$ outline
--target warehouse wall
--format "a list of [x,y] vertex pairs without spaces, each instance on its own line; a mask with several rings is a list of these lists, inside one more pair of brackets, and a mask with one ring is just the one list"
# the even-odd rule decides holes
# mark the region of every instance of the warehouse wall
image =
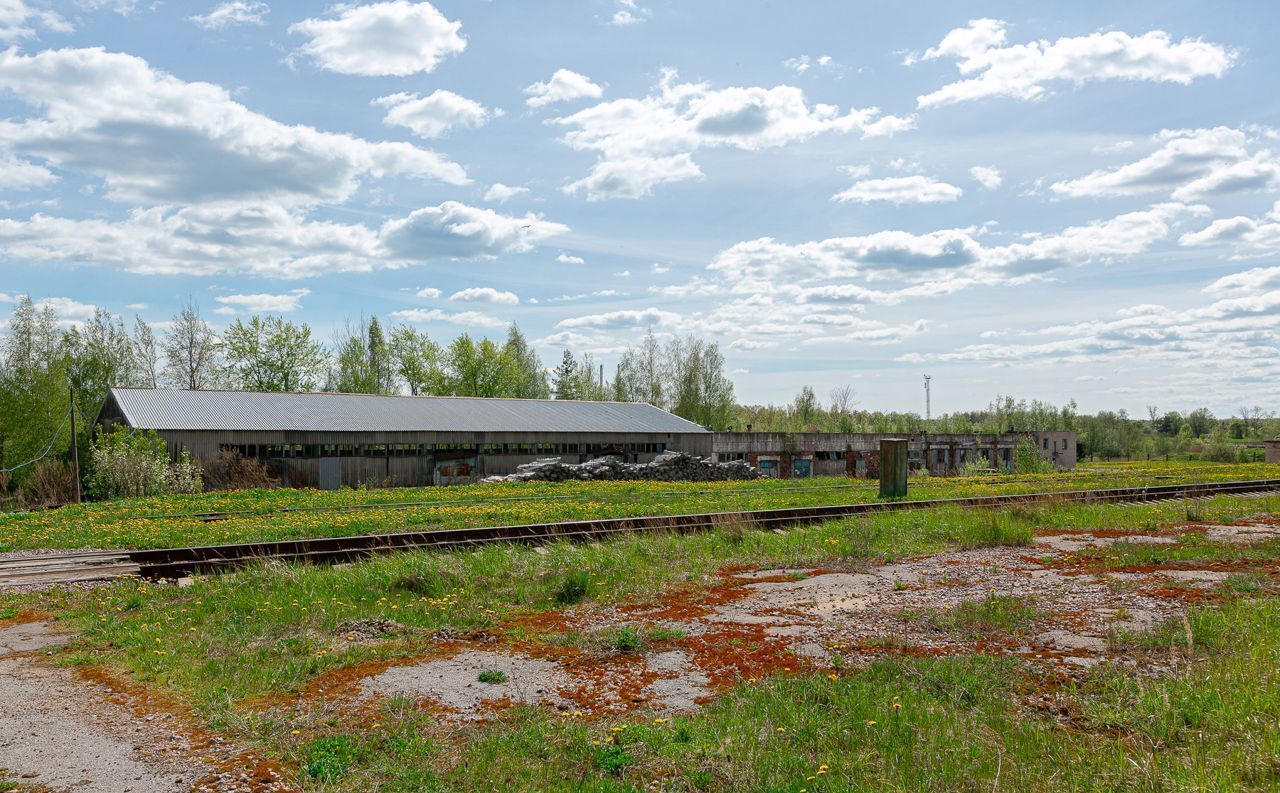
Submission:
[[[157,433],[164,438],[174,456],[184,447],[194,459],[212,461],[222,449],[231,447],[267,463],[283,484],[326,487],[391,484],[401,486],[464,483],[488,476],[513,473],[519,464],[552,456],[574,463],[605,454],[617,454],[632,462],[649,462],[662,450],[681,451],[705,457],[712,454],[712,434],[708,433],[459,433],[237,431],[229,432],[162,430]],[[372,454],[368,448],[382,447]]]

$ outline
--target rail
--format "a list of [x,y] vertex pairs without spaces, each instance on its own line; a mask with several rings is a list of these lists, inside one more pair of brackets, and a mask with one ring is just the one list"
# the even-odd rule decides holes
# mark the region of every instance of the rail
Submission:
[[947,507],[992,508],[1049,501],[1084,503],[1144,503],[1209,498],[1220,495],[1265,496],[1280,492],[1280,479],[1255,480],[918,500],[908,500],[748,511],[600,519],[537,524],[463,528],[383,534],[242,543],[223,545],[112,551],[54,555],[0,561],[0,585],[99,580],[134,574],[151,579],[174,579],[200,573],[222,572],[266,559],[290,562],[341,563],[399,551],[472,547],[497,543],[534,545],[557,541],[591,541],[643,533],[693,533],[730,525],[767,529],[818,523],[862,514]]

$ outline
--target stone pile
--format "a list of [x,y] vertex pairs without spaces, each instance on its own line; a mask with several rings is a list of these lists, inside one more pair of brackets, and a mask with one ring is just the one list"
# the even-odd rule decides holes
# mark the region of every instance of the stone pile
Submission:
[[565,463],[558,458],[546,458],[520,465],[514,474],[488,477],[483,482],[513,482],[529,481],[556,482],[573,480],[594,481],[633,480],[662,481],[723,481],[756,479],[762,476],[758,470],[743,461],[717,462],[680,452],[665,452],[649,463],[626,463],[616,457],[608,456],[578,464]]

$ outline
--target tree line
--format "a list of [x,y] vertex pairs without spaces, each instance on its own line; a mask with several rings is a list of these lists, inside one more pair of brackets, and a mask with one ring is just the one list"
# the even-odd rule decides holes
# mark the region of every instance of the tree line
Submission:
[[[649,402],[702,425],[722,430],[731,420],[735,404],[732,384],[724,372],[724,358],[716,344],[689,337],[660,342],[650,333],[637,348],[625,351],[611,378],[604,378],[593,355],[565,350],[559,365],[549,371],[518,326],[511,324],[500,341],[462,334],[444,343],[405,323],[385,328],[376,315],[345,323],[328,344],[317,337],[309,325],[276,315],[253,315],[235,320],[219,333],[202,315],[195,301],[188,301],[161,330],[136,316],[131,323],[100,308],[85,321],[63,328],[51,307],[39,307],[27,296],[19,298],[0,343],[0,469],[9,469],[40,455],[51,438],[56,438],[50,456],[65,458],[72,442],[64,428],[74,392],[76,426],[81,448],[88,449],[92,422],[110,387],[222,389],[283,392],[326,391],[360,393]],[[7,477],[0,470],[0,490],[31,472],[27,466]]]
[[66,460],[71,443],[66,427],[73,392],[75,424],[81,448],[88,449],[92,421],[110,386],[294,391],[631,401],[648,402],[710,429],[891,433],[924,432],[955,433],[1052,430],[1076,430],[1081,456],[1106,459],[1194,454],[1213,460],[1252,459],[1261,453],[1240,443],[1280,436],[1280,418],[1258,406],[1242,407],[1238,415],[1221,420],[1204,407],[1184,413],[1148,408],[1145,419],[1122,411],[1080,415],[1074,402],[1060,406],[999,396],[983,409],[945,414],[926,422],[918,413],[861,410],[851,385],[833,388],[824,401],[806,384],[788,405],[738,405],[719,346],[691,336],[660,341],[652,332],[622,354],[608,378],[590,352],[577,355],[566,349],[557,365],[549,371],[517,325],[510,325],[501,341],[462,334],[444,343],[405,323],[385,328],[376,315],[345,324],[328,343],[317,338],[309,325],[269,314],[238,318],[219,334],[190,300],[159,330],[135,315],[133,322],[100,309],[82,323],[63,327],[50,307],[41,308],[26,297],[19,298],[0,343],[0,491],[31,473],[31,466],[5,471],[44,454]]
[[1280,437],[1280,415],[1259,406],[1243,406],[1236,415],[1220,419],[1204,406],[1184,413],[1148,406],[1146,418],[1130,416],[1125,410],[1080,414],[1074,400],[1060,406],[1037,400],[1026,401],[1000,395],[981,410],[946,413],[927,421],[917,413],[860,410],[856,406],[856,392],[849,384],[832,389],[826,402],[812,388],[806,384],[789,404],[736,406],[731,423],[734,428],[771,432],[918,433],[923,432],[954,434],[1049,431],[1076,431],[1079,457],[1100,459],[1167,458],[1179,455],[1224,462],[1262,460],[1262,451],[1247,444]]

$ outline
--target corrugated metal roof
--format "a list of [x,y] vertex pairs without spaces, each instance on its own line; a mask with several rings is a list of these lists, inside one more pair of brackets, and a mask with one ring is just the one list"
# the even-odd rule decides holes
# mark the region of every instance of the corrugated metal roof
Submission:
[[322,393],[280,393],[114,388],[110,392],[130,426],[157,430],[246,431],[425,432],[682,433],[706,432],[705,428],[645,403],[631,403],[451,397],[423,397]]

